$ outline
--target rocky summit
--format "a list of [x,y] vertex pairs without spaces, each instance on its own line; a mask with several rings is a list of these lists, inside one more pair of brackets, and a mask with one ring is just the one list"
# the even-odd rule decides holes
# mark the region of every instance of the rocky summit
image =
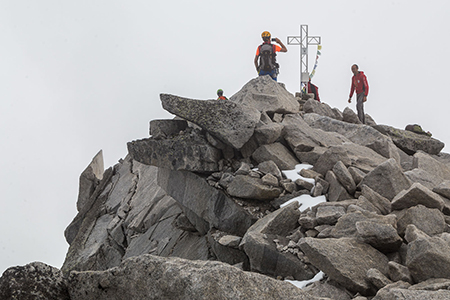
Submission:
[[[434,138],[378,124],[367,114],[368,124],[361,124],[350,107],[343,111],[312,99],[297,98],[267,75],[252,80],[228,100],[200,100],[166,94],[160,96],[162,107],[174,115],[174,119],[150,121],[150,137],[128,142],[128,156],[104,171],[102,153],[97,154],[81,175],[77,205],[78,213],[65,231],[65,238],[70,246],[63,267],[59,269],[38,262],[10,268],[0,277],[0,299],[325,299],[450,299],[450,155],[442,152],[444,144]],[[313,278],[318,279],[301,290],[298,286]]]

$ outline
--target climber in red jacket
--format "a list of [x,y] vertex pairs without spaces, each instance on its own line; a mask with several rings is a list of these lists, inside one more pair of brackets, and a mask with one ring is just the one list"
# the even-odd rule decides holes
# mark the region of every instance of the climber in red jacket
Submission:
[[369,89],[369,87],[366,76],[365,77],[364,72],[360,71],[358,65],[354,64],[351,68],[354,75],[352,78],[352,82],[351,89],[348,101],[350,103],[354,92],[356,91],[357,97],[357,107],[358,117],[361,122],[365,125],[365,119],[363,103],[367,101],[367,97]]

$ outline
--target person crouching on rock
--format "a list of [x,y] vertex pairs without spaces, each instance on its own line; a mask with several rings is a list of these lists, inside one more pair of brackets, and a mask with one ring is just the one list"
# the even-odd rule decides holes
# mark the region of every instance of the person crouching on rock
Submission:
[[217,92],[218,97],[217,100],[228,100],[227,97],[223,96],[223,91],[222,89],[218,89]]

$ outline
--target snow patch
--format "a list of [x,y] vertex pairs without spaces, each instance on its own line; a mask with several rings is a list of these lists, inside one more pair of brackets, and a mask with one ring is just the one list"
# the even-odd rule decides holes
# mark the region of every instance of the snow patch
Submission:
[[312,279],[308,280],[301,281],[297,281],[285,280],[285,281],[290,283],[299,288],[302,289],[308,285],[314,282],[316,282],[322,280],[325,274],[321,271],[315,275]]

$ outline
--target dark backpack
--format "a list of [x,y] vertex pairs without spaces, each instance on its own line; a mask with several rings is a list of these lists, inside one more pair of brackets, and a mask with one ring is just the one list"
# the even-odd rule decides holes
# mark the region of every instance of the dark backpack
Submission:
[[276,50],[275,45],[273,45],[269,43],[263,43],[263,44],[259,46],[259,58],[260,56],[259,64],[260,70],[267,71],[271,71],[277,68],[278,68],[278,64],[276,62]]

